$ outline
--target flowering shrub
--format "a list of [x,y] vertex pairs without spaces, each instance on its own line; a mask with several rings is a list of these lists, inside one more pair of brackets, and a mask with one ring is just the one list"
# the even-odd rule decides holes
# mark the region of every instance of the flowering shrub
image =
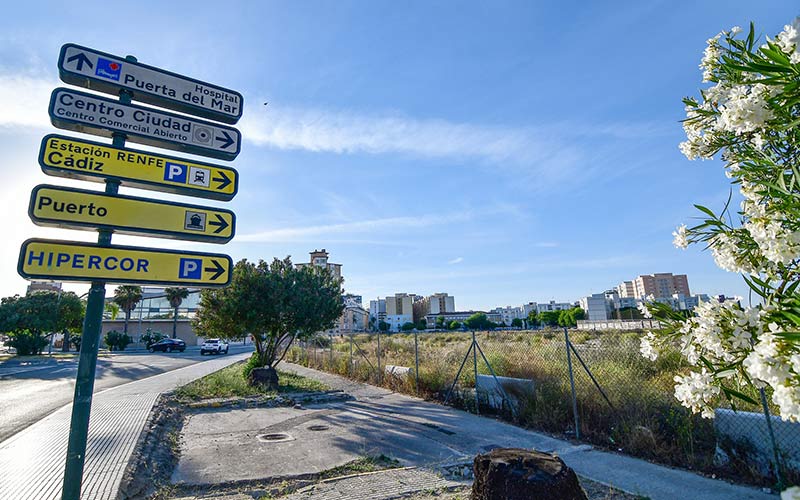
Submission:
[[743,386],[768,387],[783,420],[800,421],[800,197],[800,17],[775,37],[759,45],[752,23],[746,37],[738,26],[709,39],[700,66],[709,87],[701,90],[699,98],[685,98],[686,119],[682,122],[688,139],[679,148],[688,159],[712,159],[719,153],[732,184],[743,196],[738,211],[731,206],[731,198],[718,214],[703,206],[695,205],[703,214],[700,223],[692,227],[682,225],[673,233],[675,246],[685,248],[690,244],[705,244],[719,268],[741,274],[751,291],[754,305],[744,306],[734,301],[704,303],[696,308],[691,318],[656,302],[649,302],[646,309],[666,327],[647,334],[641,341],[641,355],[654,360],[667,345],[678,347],[693,369],[688,374],[675,376],[675,396],[685,406],[705,417],[714,417],[712,403],[721,393],[734,405],[736,399],[758,404],[740,390]]

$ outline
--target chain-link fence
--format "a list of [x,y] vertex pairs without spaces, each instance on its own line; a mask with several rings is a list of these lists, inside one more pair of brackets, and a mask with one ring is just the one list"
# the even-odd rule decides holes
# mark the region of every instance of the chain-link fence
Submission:
[[781,421],[767,394],[753,390],[747,393],[758,405],[736,402],[735,412],[728,401],[720,397],[715,420],[692,415],[674,399],[674,375],[688,369],[678,352],[664,353],[654,362],[639,355],[641,332],[597,332],[569,330],[542,330],[532,331],[464,332],[320,336],[292,349],[286,360],[400,391],[446,402],[473,412],[498,414],[523,426],[579,440],[670,465],[718,473],[761,484],[796,483],[800,475],[800,424]]

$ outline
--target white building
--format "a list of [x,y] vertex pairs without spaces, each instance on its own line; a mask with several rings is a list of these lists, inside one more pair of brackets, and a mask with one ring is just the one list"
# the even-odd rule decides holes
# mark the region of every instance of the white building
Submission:
[[573,307],[573,303],[557,303],[551,300],[549,303],[541,303],[537,304],[537,312],[542,313],[540,312],[553,311],[568,310]]
[[580,308],[584,310],[585,314],[585,319],[591,321],[600,321],[608,319],[608,303],[604,292],[581,298],[579,301]]
[[499,315],[502,323],[506,326],[510,326],[514,319],[525,319],[528,317],[524,313],[524,308],[521,306],[507,306],[505,307],[499,307],[491,310],[490,312],[494,313]]
[[414,301],[417,296],[413,294],[402,293],[398,293],[393,296],[385,297],[386,313],[386,317],[385,321],[389,324],[389,330],[395,332],[400,331],[401,327],[406,323],[414,321],[413,308]]
[[377,328],[380,321],[386,321],[386,299],[378,299],[376,300],[370,300],[369,307],[369,314],[370,318],[374,318],[374,327]]

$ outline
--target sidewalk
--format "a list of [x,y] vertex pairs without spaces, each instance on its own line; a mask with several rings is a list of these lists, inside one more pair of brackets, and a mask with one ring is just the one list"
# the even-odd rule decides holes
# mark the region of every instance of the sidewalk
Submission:
[[[251,353],[243,353],[206,361],[95,393],[93,399],[81,498],[89,500],[115,499],[127,463],[152,407],[159,394],[185,384],[239,360],[246,359]],[[69,404],[3,442],[0,446],[0,499],[29,500],[41,500],[60,499],[62,485],[72,405]]]
[[766,500],[777,498],[756,488],[731,484],[724,481],[711,479],[686,471],[655,464],[627,456],[600,450],[586,444],[575,444],[523,429],[500,421],[471,414],[409,396],[295,365],[284,363],[279,368],[320,380],[335,389],[341,389],[355,397],[356,401],[343,404],[350,412],[362,413],[376,429],[392,429],[395,434],[411,435],[427,433],[431,428],[436,430],[425,437],[427,442],[436,441],[453,452],[451,457],[432,457],[427,460],[418,453],[398,457],[403,465],[422,466],[434,466],[445,461],[470,463],[475,454],[485,452],[495,447],[526,447],[557,454],[581,476],[619,489],[655,500],[689,499],[718,500],[743,499]]

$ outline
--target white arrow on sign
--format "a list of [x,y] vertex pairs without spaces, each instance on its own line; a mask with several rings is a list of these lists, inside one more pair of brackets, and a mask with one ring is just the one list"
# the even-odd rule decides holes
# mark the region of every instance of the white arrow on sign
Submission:
[[64,82],[115,95],[121,90],[128,90],[135,100],[231,124],[235,123],[242,117],[243,97],[238,92],[123,58],[74,44],[65,44],[61,50],[58,63],[60,77]]
[[123,104],[118,101],[64,88],[56,88],[51,95],[49,110],[52,123],[59,128],[109,137],[115,132],[125,134],[130,141],[219,159],[232,160],[240,153],[241,133],[235,128],[146,107],[129,104]]

